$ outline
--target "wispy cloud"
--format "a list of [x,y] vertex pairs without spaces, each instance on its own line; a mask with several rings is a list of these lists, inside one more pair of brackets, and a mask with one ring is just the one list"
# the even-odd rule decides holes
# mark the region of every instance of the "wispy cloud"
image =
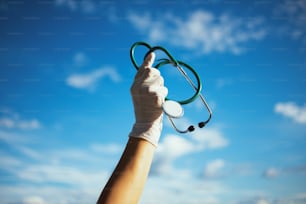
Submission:
[[[107,180],[111,170],[118,158],[105,153],[95,151],[89,146],[81,149],[77,148],[53,149],[46,149],[40,150],[29,147],[26,142],[22,142],[22,145],[15,145],[15,138],[9,137],[6,141],[13,147],[14,151],[7,153],[0,151],[1,163],[0,168],[2,172],[5,172],[5,176],[1,175],[1,179],[7,179],[10,181],[27,182],[26,189],[23,186],[15,185],[6,186],[4,183],[0,188],[0,193],[1,201],[6,203],[80,203],[95,202],[101,189]],[[77,197],[78,193],[82,193],[82,198]],[[24,156],[21,158],[19,157],[20,153]]]
[[67,7],[69,10],[74,11],[80,11],[84,13],[94,13],[96,10],[97,5],[96,4],[94,1],[90,0],[55,0],[55,5],[60,6]]
[[190,203],[198,203],[213,204],[226,203],[226,201],[222,202],[222,197],[231,190],[225,184],[218,182],[209,180],[204,182],[197,178],[187,177],[183,174],[174,171],[172,176],[162,177],[150,177],[147,183],[142,197],[143,203],[147,203],[151,204],[158,203],[173,203],[177,204]]
[[2,108],[0,111],[0,128],[10,129],[23,130],[33,130],[38,129],[42,127],[42,123],[37,119],[36,118],[30,119],[24,119],[21,115],[17,113],[12,110],[6,108]]
[[147,36],[151,42],[159,43],[160,42],[164,43],[165,42],[169,43],[174,46],[181,47],[198,53],[227,52],[235,54],[239,54],[245,51],[246,43],[263,39],[266,34],[266,30],[264,27],[263,19],[259,17],[247,19],[242,19],[225,14],[218,16],[210,12],[203,10],[199,10],[189,14],[185,19],[169,13],[162,15],[158,15],[155,19],[150,13],[138,14],[134,12],[129,13],[128,19],[132,25],[143,34]]
[[282,176],[302,175],[305,176],[306,174],[306,167],[305,163],[301,163],[301,164],[294,166],[289,166],[281,168],[271,167],[265,169],[262,175],[263,177],[267,179],[271,179],[276,178]]
[[22,202],[24,204],[43,204],[47,203],[44,199],[38,196],[28,196],[24,198]]
[[237,202],[237,204],[276,204],[304,204],[306,200],[306,193],[304,192],[291,196],[279,196],[278,198],[272,197],[274,198],[271,198],[272,196],[263,195],[255,196],[251,198],[242,200]]
[[267,169],[263,172],[263,177],[269,179],[277,177],[279,174],[279,170],[277,168],[271,167]]
[[237,204],[268,204],[272,203],[270,201],[270,199],[268,199],[263,196],[259,196],[245,200],[237,202]]
[[305,103],[304,106],[299,106],[293,102],[280,102],[275,105],[274,110],[275,112],[280,114],[291,119],[296,122],[302,124],[306,124],[306,107]]
[[225,161],[222,159],[216,159],[212,161],[207,164],[204,170],[204,177],[207,178],[217,178],[221,176],[222,176],[222,169],[223,169],[225,165]]
[[68,85],[75,88],[88,90],[90,91],[94,91],[99,80],[105,77],[109,77],[113,82],[119,82],[121,79],[120,75],[117,72],[114,68],[99,68],[88,73],[82,74],[73,74],[69,76],[66,80],[67,85]]
[[112,154],[116,154],[121,153],[124,147],[121,145],[114,143],[108,144],[94,143],[90,145],[91,149],[96,152],[101,153]]
[[33,140],[33,137],[27,137],[26,135],[12,132],[4,131],[0,130],[0,140],[4,141],[5,143],[12,144],[21,144],[29,142]]
[[299,40],[300,40],[305,43],[306,43],[306,26],[305,28],[306,20],[306,1],[304,0],[297,0],[293,1],[287,0],[283,0],[285,1],[279,1],[278,5],[273,9],[273,18],[282,22],[282,24],[278,30],[280,34],[284,35],[288,35],[294,39]]
[[38,164],[34,165],[29,165],[24,167],[23,171],[15,172],[20,179],[36,183],[58,183],[68,185],[90,186],[94,186],[100,183],[96,180],[99,178],[104,178],[105,176],[102,171],[90,170],[85,171],[85,170],[79,167],[74,166],[50,164]]
[[[91,203],[95,203],[99,194],[99,187],[83,188],[76,187],[74,186],[69,188],[57,185],[53,185],[49,183],[48,185],[41,184],[38,186],[32,185],[26,184],[28,185],[16,185],[18,186],[10,185],[4,185],[0,186],[0,190],[1,202],[4,203],[32,204],[51,204],[55,203],[62,204],[74,204]],[[40,201],[37,203],[31,201],[33,201]]]
[[191,134],[191,136],[196,143],[198,144],[200,149],[214,149],[223,148],[229,145],[229,143],[228,139],[226,139],[221,130],[217,128],[206,127],[206,128],[198,130]]
[[156,152],[153,163],[151,171],[151,174],[156,175],[162,175],[171,173],[175,169],[173,166],[173,162],[180,157],[196,151],[194,148],[195,144],[188,140],[182,137],[175,135],[170,134],[172,135],[166,135],[163,140],[159,145]]
[[41,123],[36,119],[26,120],[21,120],[17,118],[2,117],[1,119],[0,117],[0,127],[3,127],[9,129],[13,129],[30,130],[37,129],[41,127]]

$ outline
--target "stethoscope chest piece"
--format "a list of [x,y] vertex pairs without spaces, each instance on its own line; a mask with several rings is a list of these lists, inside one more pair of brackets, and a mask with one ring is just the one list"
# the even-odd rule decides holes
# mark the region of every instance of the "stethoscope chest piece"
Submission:
[[172,118],[179,118],[183,116],[184,115],[184,111],[183,108],[180,103],[177,102],[172,100],[167,100],[163,103],[162,108],[163,110],[166,115]]

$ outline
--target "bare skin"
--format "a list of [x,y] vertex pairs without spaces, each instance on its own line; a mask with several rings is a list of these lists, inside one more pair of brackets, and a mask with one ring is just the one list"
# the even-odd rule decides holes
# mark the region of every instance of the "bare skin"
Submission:
[[102,192],[97,202],[99,204],[134,204],[138,203],[146,181],[149,173],[150,167],[152,162],[155,149],[155,146],[149,142],[145,140],[131,137],[128,142],[120,160]]

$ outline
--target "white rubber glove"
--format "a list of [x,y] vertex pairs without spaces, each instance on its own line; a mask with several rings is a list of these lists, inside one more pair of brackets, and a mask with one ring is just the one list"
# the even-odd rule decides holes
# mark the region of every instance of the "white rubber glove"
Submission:
[[155,53],[150,53],[146,58],[143,64],[139,69],[135,77],[134,82],[131,88],[131,94],[133,99],[134,109],[136,121],[131,132],[129,136],[132,137],[141,138],[147,140],[155,146],[157,146],[160,136],[162,128],[162,120],[163,116],[162,105],[166,96],[168,92],[167,88],[164,85],[164,81],[158,69],[152,68],[155,57]]

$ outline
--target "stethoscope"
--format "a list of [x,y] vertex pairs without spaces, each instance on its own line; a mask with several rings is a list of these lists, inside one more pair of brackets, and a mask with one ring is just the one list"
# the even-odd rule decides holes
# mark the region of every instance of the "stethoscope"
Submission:
[[[148,48],[148,52],[146,54],[144,58],[150,53],[158,50],[163,52],[169,57],[168,59],[164,58],[159,60],[157,64],[152,67],[158,69],[163,66],[170,64],[177,68],[178,70],[192,87],[196,92],[189,98],[185,100],[175,101],[165,97],[165,101],[162,106],[163,111],[166,115],[170,121],[175,130],[180,133],[186,133],[194,131],[195,127],[191,125],[184,130],[179,129],[174,123],[173,119],[182,117],[184,114],[184,110],[182,106],[188,104],[192,102],[199,97],[202,103],[206,108],[209,114],[208,118],[204,121],[199,122],[198,125],[199,128],[203,128],[210,120],[212,116],[212,112],[208,104],[205,99],[201,93],[202,88],[202,84],[199,76],[195,70],[189,65],[181,61],[177,60],[164,48],[160,46],[155,46],[153,47],[148,44],[144,42],[136,42],[131,46],[130,53],[130,57],[133,64],[138,71],[140,67],[136,62],[134,55],[136,47],[141,46]],[[195,78],[196,84],[194,83],[184,70],[183,67],[191,71]]]

